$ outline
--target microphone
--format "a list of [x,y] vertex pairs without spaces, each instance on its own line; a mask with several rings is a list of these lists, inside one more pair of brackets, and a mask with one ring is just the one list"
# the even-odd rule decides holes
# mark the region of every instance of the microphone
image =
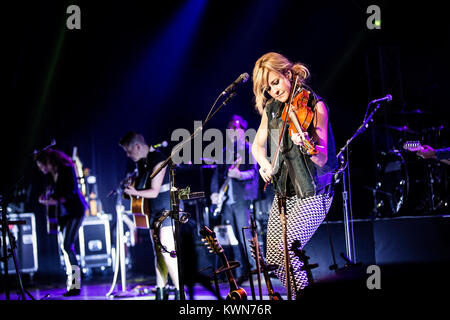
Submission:
[[222,96],[228,93],[233,90],[236,86],[242,83],[245,83],[249,78],[249,74],[247,73],[243,73],[231,84],[221,93]]
[[158,148],[162,147],[166,147],[168,146],[168,142],[166,141],[161,141],[163,142],[150,146],[150,151],[152,152]]
[[370,104],[382,102],[386,101],[390,101],[392,100],[392,96],[389,94],[385,96],[385,97],[374,100],[370,102]]
[[35,150],[33,151],[33,155],[35,155],[40,152],[44,151],[56,145],[56,141],[53,137],[53,140],[52,138],[50,144],[46,146],[40,150]]

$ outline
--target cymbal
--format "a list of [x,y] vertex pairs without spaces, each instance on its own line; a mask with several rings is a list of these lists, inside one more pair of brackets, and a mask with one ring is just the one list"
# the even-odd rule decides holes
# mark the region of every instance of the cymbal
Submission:
[[430,127],[422,129],[422,132],[431,132],[429,131],[433,132],[436,131],[447,130],[447,127],[443,125],[439,125],[441,126],[434,127]]
[[199,159],[203,161],[206,163],[210,163],[211,164],[216,163],[219,161],[216,159],[214,159],[203,157]]
[[199,166],[202,168],[213,169],[217,167],[217,165],[215,164],[208,164],[204,165]]
[[218,166],[215,164],[201,164],[201,165],[189,163],[190,164],[181,164],[177,165],[177,169],[184,170],[195,170],[199,168],[203,168],[210,169],[216,168]]
[[407,125],[399,127],[390,125],[386,125],[387,128],[395,130],[401,132],[405,132],[413,134],[419,134],[418,132],[406,126]]
[[414,109],[416,110],[408,110],[397,112],[396,113],[396,114],[407,115],[418,115],[427,114],[431,114],[431,112],[419,109]]

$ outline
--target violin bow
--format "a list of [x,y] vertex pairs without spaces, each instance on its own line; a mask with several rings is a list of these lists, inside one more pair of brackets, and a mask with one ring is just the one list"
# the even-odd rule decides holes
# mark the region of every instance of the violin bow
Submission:
[[[288,117],[289,115],[290,109],[294,94],[297,85],[298,75],[296,75],[295,80],[291,88],[289,96],[289,102],[287,108],[287,115],[285,120],[284,120],[282,129],[279,136],[278,143],[274,159],[274,161],[272,161],[271,166],[272,172],[274,168],[274,167],[278,160],[282,138],[285,131],[286,126]],[[266,182],[264,187],[264,191],[266,190],[268,183],[269,182]]]

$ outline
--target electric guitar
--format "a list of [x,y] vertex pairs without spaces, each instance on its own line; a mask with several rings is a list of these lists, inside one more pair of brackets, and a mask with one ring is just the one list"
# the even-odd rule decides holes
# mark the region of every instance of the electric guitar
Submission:
[[247,301],[247,296],[246,291],[242,288],[238,287],[231,270],[239,266],[239,262],[231,263],[228,260],[224,252],[223,247],[219,243],[214,232],[205,226],[200,230],[201,237],[205,237],[201,239],[209,249],[211,253],[217,254],[221,260],[223,266],[216,271],[216,273],[225,272],[228,280],[230,289],[228,294],[225,300],[242,301]]
[[[425,148],[421,145],[420,141],[408,141],[403,144],[403,148],[406,150],[414,152],[421,151],[425,150],[423,149]],[[450,160],[442,159],[440,161],[448,165],[450,165]]]
[[[229,184],[231,179],[230,175],[229,177],[228,175],[220,189],[218,199],[217,205],[215,207],[213,211],[213,216],[215,217],[221,213],[222,213],[224,203],[227,201],[228,197],[227,193],[229,186]],[[239,166],[242,160],[241,156],[237,153],[237,159],[229,169],[239,168]]]

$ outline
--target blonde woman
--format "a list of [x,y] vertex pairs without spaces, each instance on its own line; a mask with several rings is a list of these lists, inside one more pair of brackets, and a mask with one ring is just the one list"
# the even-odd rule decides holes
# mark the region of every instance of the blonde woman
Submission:
[[[302,250],[324,219],[329,210],[333,199],[332,182],[332,173],[337,167],[334,139],[329,121],[329,111],[324,101],[305,84],[310,74],[306,66],[300,63],[293,63],[280,53],[268,52],[256,61],[253,71],[253,90],[255,97],[255,106],[262,118],[252,148],[252,153],[259,165],[260,175],[265,182],[273,181],[275,196],[268,220],[266,253],[267,263],[279,265],[275,273],[280,280],[287,287],[285,267],[283,233],[280,217],[279,198],[286,199],[287,245],[290,265],[292,296],[297,299],[300,293],[308,284],[307,272],[301,269],[303,263],[292,249],[292,244],[299,241]],[[290,95],[291,87],[296,80],[297,89],[293,93],[293,97],[303,92],[303,96],[309,95],[308,104],[313,114],[312,121],[303,136],[299,133],[289,136],[288,129],[284,131],[277,163],[273,165],[267,156],[267,143],[273,144],[271,150],[276,150],[283,124],[282,111]],[[317,154],[309,155],[303,147],[306,140],[314,141]]]

